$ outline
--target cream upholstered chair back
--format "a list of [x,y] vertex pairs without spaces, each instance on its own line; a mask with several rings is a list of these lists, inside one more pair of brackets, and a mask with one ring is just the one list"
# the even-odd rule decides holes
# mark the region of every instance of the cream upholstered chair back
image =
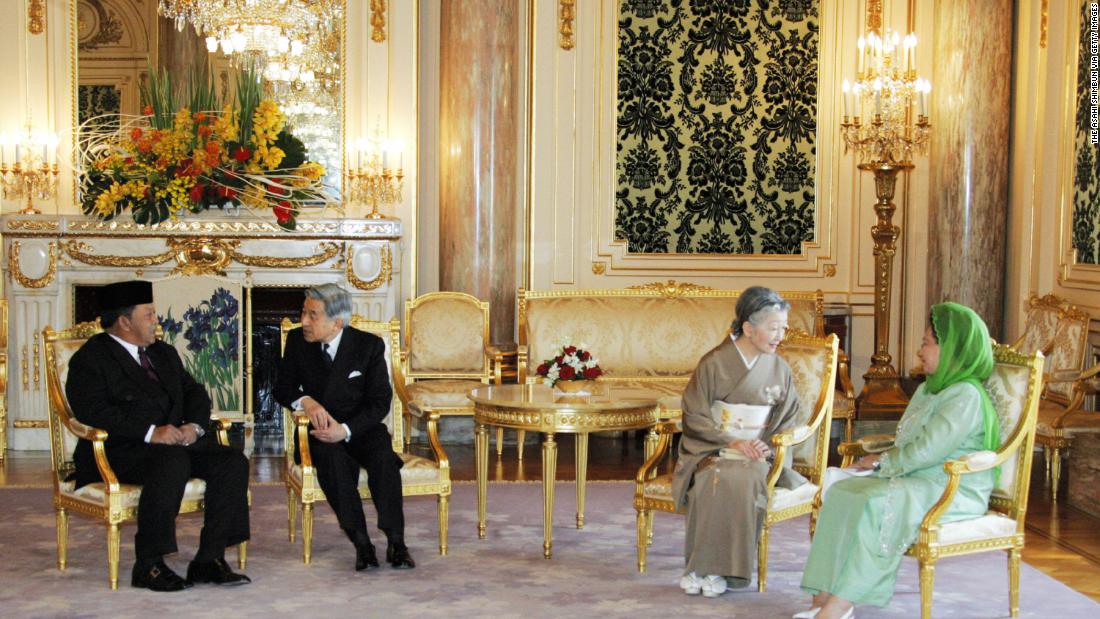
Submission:
[[97,321],[80,323],[66,330],[55,331],[48,325],[43,333],[45,359],[51,447],[51,462],[55,475],[54,483],[56,488],[74,469],[72,458],[78,439],[69,429],[70,424],[79,424],[74,417],[66,397],[65,390],[70,359],[84,344],[90,337],[102,331]]
[[[597,357],[606,380],[646,378],[661,379],[690,377],[700,358],[728,335],[740,291],[715,290],[694,284],[650,285],[618,290],[519,291],[518,299],[520,359],[520,377],[528,382],[534,380],[538,365],[553,356],[562,345],[579,345]],[[793,304],[788,318],[791,327],[809,334],[823,332],[822,293],[779,292]]]
[[[405,431],[402,410],[402,405],[396,389],[395,371],[399,371],[400,324],[396,319],[387,322],[370,320],[359,315],[352,315],[349,326],[378,336],[385,344],[385,357],[388,374],[393,392],[390,412],[383,421],[391,433],[393,450],[399,453],[403,450],[404,444],[403,436]],[[285,350],[286,339],[288,332],[302,325],[284,318],[280,326],[280,353]],[[284,426],[284,446],[288,454],[294,454],[294,434],[291,423]]]
[[[1051,373],[1070,371],[1080,372],[1084,367],[1090,318],[1088,314],[1072,306],[1063,310],[1056,327],[1047,369]],[[1048,393],[1056,396],[1064,401],[1068,401],[1072,395],[1073,382],[1050,382],[1047,387]]]
[[1043,363],[1041,351],[1028,355],[1018,352],[1007,346],[994,344],[995,367],[993,371],[984,384],[998,416],[1002,450],[1011,445],[1022,433],[1026,433],[1012,453],[1001,465],[998,482],[993,491],[991,506],[1001,511],[1026,509],[1038,406],[1040,395]]
[[1047,295],[1041,298],[1033,294],[1028,300],[1028,308],[1025,320],[1024,331],[1020,338],[1011,346],[1016,350],[1028,354],[1040,351],[1048,354],[1055,337],[1055,331],[1065,303],[1059,298],[1053,295]]
[[794,386],[800,402],[800,417],[798,423],[814,427],[811,437],[793,447],[793,465],[815,483],[820,483],[820,478],[824,471],[828,454],[829,436],[837,362],[838,340],[835,335],[819,337],[792,332],[784,339],[777,352],[791,367]]
[[487,379],[491,369],[485,346],[489,343],[489,304],[467,294],[455,292],[434,292],[406,301],[405,310],[407,369],[407,378],[460,378]]

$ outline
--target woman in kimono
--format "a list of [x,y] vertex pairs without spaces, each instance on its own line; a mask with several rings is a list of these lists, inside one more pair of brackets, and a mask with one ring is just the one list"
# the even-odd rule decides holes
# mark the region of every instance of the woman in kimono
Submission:
[[[997,415],[981,382],[991,374],[994,362],[987,326],[971,309],[951,302],[932,306],[931,321],[918,354],[928,378],[916,391],[898,425],[894,447],[878,455],[865,456],[855,466],[872,474],[841,480],[829,488],[820,513],[801,585],[814,596],[811,609],[795,614],[795,618],[852,619],[855,604],[885,606],[892,597],[900,559],[917,536],[921,520],[942,494],[948,480],[943,463],[979,450],[995,450],[1000,446]],[[943,521],[984,515],[997,472],[991,470],[964,476]]]
[[[729,587],[746,587],[751,580],[759,534],[766,505],[766,480],[771,464],[771,436],[798,423],[799,406],[789,365],[774,352],[787,331],[789,303],[769,288],[750,287],[738,299],[731,335],[702,358],[683,394],[683,433],[671,489],[679,509],[687,509],[687,527],[685,544],[686,566],[680,584],[685,593],[717,597]],[[758,425],[732,427],[722,421],[723,406],[732,404],[764,407]],[[778,481],[779,487],[793,488],[807,482],[804,477],[787,467]]]

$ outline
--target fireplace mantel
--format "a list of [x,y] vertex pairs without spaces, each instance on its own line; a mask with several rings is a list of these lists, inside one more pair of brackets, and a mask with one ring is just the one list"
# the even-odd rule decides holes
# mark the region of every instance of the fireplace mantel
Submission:
[[[247,295],[253,287],[297,287],[332,282],[344,286],[353,296],[354,312],[380,321],[398,317],[402,297],[402,222],[395,219],[299,219],[297,231],[284,231],[272,221],[207,213],[149,226],[122,219],[107,222],[80,216],[6,215],[0,218],[4,249],[5,297],[9,309],[7,420],[1,420],[8,437],[0,436],[12,450],[48,450],[46,385],[41,333],[45,327],[64,328],[72,324],[74,315],[74,286],[103,284],[130,278],[155,280],[175,275],[217,275],[242,282]],[[246,341],[251,325],[246,317]]]

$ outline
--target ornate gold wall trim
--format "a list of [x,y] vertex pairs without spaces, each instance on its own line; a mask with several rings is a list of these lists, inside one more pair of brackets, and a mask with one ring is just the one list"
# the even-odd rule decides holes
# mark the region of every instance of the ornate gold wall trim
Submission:
[[354,269],[352,251],[350,247],[347,250],[345,257],[345,271],[348,282],[359,290],[374,290],[391,281],[392,275],[392,257],[388,247],[383,246],[380,253],[381,265],[380,271],[376,277],[369,281],[362,280],[354,273]]
[[883,4],[883,0],[867,0],[866,19],[866,25],[868,30],[874,31],[882,36]]
[[21,271],[20,260],[21,245],[19,241],[13,241],[10,246],[8,263],[9,271],[18,283],[24,287],[36,289],[45,287],[51,283],[56,275],[57,265],[57,245],[51,241],[48,245],[49,251],[49,263],[47,271],[44,275],[38,278],[29,278]]
[[575,0],[559,0],[559,44],[562,50],[571,50],[575,47],[574,32],[575,8]]
[[1040,39],[1039,44],[1040,48],[1045,49],[1048,43],[1049,17],[1049,0],[1043,0],[1041,6],[1040,31]]
[[666,282],[655,282],[647,284],[630,286],[626,289],[657,293],[668,298],[676,298],[686,295],[714,290],[712,287],[684,282],[679,283],[671,279]]
[[597,275],[601,275],[605,273],[606,269],[606,262],[600,261],[593,261],[592,264],[592,272]]
[[49,427],[48,420],[15,420],[13,423],[13,429],[46,429]]
[[9,220],[6,225],[9,231],[55,231],[59,229],[59,222],[55,220]]
[[385,0],[371,0],[370,7],[371,14],[370,21],[372,27],[371,40],[378,43],[386,42],[386,34],[385,30],[386,22],[386,4]]
[[224,276],[227,268],[232,259],[232,254],[239,244],[239,240],[227,239],[196,238],[192,239],[168,239],[167,242],[177,262],[177,267],[173,269],[172,274],[195,275],[215,275]]
[[85,243],[78,241],[68,241],[60,244],[67,255],[84,264],[95,266],[106,266],[128,268],[148,267],[161,264],[170,260],[176,255],[176,250],[170,249],[160,254],[145,256],[124,256],[106,255],[100,256],[89,253],[90,247]]
[[235,250],[230,250],[230,255],[234,261],[244,265],[271,268],[300,268],[317,265],[326,262],[339,254],[341,250],[341,243],[324,242],[318,245],[319,253],[310,256],[298,257],[286,257],[254,256],[241,253]]
[[46,21],[45,0],[30,0],[28,6],[28,31],[32,34],[38,35],[43,33],[46,28]]

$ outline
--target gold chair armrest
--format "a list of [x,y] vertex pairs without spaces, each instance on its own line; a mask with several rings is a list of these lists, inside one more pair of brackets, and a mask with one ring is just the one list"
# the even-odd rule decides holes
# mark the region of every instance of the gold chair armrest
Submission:
[[101,477],[105,484],[105,492],[108,494],[119,491],[119,482],[106,456],[105,449],[105,443],[109,435],[107,431],[80,423],[72,416],[71,411],[67,410],[62,414],[62,421],[69,431],[78,437],[91,442],[96,465]]
[[656,425],[653,429],[658,438],[653,451],[637,472],[635,479],[639,493],[641,493],[645,481],[653,477],[654,470],[665,456],[671,444],[672,436],[679,431],[678,423],[672,422],[663,422]]
[[502,384],[503,351],[499,347],[492,345],[485,345],[485,355],[489,358],[493,376],[494,384]]
[[431,447],[436,461],[441,469],[449,469],[449,459],[439,438],[438,431],[438,426],[440,418],[440,414],[434,411],[430,411],[427,416],[427,431],[429,444]]
[[232,422],[226,419],[213,415],[212,414],[210,421],[213,428],[216,433],[216,437],[219,445],[225,446],[229,446],[228,430],[232,428]]
[[[405,410],[410,410],[409,406],[410,398],[407,388],[407,380],[403,370],[404,362],[394,365],[391,372],[391,377],[394,388],[402,405]],[[402,358],[406,354],[402,351]]]
[[[310,421],[308,417],[304,411],[292,411],[295,435],[297,439],[300,460],[300,464],[303,470],[303,478],[307,472],[312,470],[312,460],[308,442],[309,432],[308,428]],[[293,454],[287,454],[287,458],[293,458]]]
[[526,384],[527,374],[528,354],[528,347],[525,345],[518,345],[516,353],[517,357],[517,380],[518,384]]
[[838,447],[838,452],[842,457],[842,467],[848,467],[856,458],[871,454],[884,452],[893,446],[893,435],[880,434],[878,435],[869,435],[852,442],[846,443],[841,443]]
[[846,398],[854,401],[856,396],[853,385],[850,378],[849,361],[848,355],[842,350],[838,350],[838,357],[837,376],[841,385],[842,390]]

